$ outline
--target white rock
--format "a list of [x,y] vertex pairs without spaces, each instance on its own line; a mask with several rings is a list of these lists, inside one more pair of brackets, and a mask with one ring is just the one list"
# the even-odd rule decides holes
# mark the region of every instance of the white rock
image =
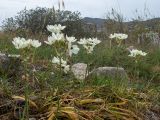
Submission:
[[92,75],[100,77],[104,77],[115,78],[117,77],[121,79],[128,79],[127,73],[125,72],[124,68],[118,67],[120,68],[114,67],[100,67],[98,68],[93,70],[90,74],[92,77]]
[[87,68],[87,64],[81,63],[76,63],[78,64],[74,64],[71,68],[71,72],[72,71],[76,79],[83,80],[85,79],[86,70]]
[[29,118],[29,120],[36,120],[36,118]]

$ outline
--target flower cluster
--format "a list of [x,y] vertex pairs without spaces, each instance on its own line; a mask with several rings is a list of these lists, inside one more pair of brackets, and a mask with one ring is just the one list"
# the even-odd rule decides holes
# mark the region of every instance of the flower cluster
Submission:
[[41,42],[40,42],[37,40],[31,40],[30,38],[30,45],[33,47],[37,48],[41,46]]
[[128,56],[136,58],[138,56],[146,56],[148,54],[146,53],[141,51],[141,50],[134,49],[130,51],[130,55]]
[[71,44],[77,41],[78,40],[74,37],[70,37],[66,36],[66,40],[68,41],[68,49],[69,55],[71,58],[72,54],[78,54],[79,50],[80,50],[78,46],[77,45],[73,45]]
[[47,28],[48,31],[52,32],[52,36],[50,36],[48,37],[48,41],[45,41],[45,43],[49,45],[53,45],[56,41],[64,41],[64,35],[60,32],[66,28],[66,26],[62,26],[59,24],[57,25],[52,26],[54,25],[48,25]]
[[84,39],[80,39],[80,41],[78,43],[82,45],[83,45],[83,46],[87,51],[87,53],[92,53],[95,46],[101,42],[101,41],[96,38],[88,38],[90,39],[82,38]]
[[123,40],[128,38],[128,35],[127,34],[117,33],[113,33],[115,34],[111,34],[109,37],[110,39],[114,39],[115,38],[116,39]]
[[47,30],[53,33],[62,33],[60,32],[66,28],[66,26],[61,26],[59,23],[58,25],[54,25],[53,27],[53,25],[49,25],[47,26]]
[[[45,41],[45,43],[49,45],[53,45],[54,44],[55,46],[53,47],[55,47],[58,57],[54,57],[52,61],[52,63],[59,65],[63,68],[63,69],[66,74],[69,70],[69,65],[67,65],[67,62],[62,59],[59,59],[63,57],[61,56],[58,55],[61,55],[61,53],[60,53],[56,50],[60,48],[56,48],[58,47],[62,47],[58,45],[59,46],[56,46],[56,44],[54,43],[60,43],[58,42],[62,41],[66,44],[64,45],[67,45],[67,49],[66,51],[67,51],[69,56],[71,57],[73,53],[74,54],[78,54],[79,50],[80,50],[78,46],[76,45],[74,45],[72,44],[78,40],[74,37],[68,37],[67,34],[65,38],[64,35],[62,32],[62,30],[63,30],[67,27],[65,26],[61,26],[60,24],[58,25],[48,25],[47,28],[48,31],[52,32],[52,36],[50,36],[48,37],[48,41]],[[65,51],[65,49],[63,50]]]
[[32,47],[31,46],[35,48],[37,48],[41,46],[41,42],[37,41],[39,40],[34,40],[30,39],[26,40],[25,38],[15,37],[17,38],[14,38],[12,42],[16,49],[23,49],[28,47]]
[[127,34],[117,33],[113,33],[115,34],[110,34],[109,38],[111,39],[115,39],[119,47],[121,45],[122,41],[123,40],[128,38],[128,35]]
[[70,69],[70,67],[71,66],[67,65],[67,62],[61,58],[55,57],[52,59],[52,63],[55,64],[59,65],[63,70],[66,74]]

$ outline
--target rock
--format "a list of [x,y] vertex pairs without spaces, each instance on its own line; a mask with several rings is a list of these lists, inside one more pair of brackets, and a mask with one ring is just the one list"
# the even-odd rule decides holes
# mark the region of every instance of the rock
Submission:
[[36,118],[29,118],[29,120],[36,120]]
[[12,56],[13,55],[8,55],[0,53],[0,74],[7,75],[7,76],[10,75],[8,76],[13,75],[16,73],[17,73],[20,68],[21,62],[20,58],[14,55]]
[[147,110],[145,116],[145,120],[160,120],[160,118],[159,114],[154,113],[153,111]]
[[152,109],[152,111],[156,112],[156,113],[160,114],[160,106],[159,105],[155,105]]
[[125,72],[124,68],[118,67],[120,68],[114,67],[98,67],[100,68],[95,69],[91,72],[89,76],[103,77],[110,78],[114,78],[112,79],[116,78],[123,79],[128,79],[127,73]]
[[74,64],[71,68],[71,72],[72,71],[76,79],[83,80],[85,79],[86,70],[87,68],[87,64],[81,63],[76,63],[78,64]]
[[9,57],[8,57],[4,54],[0,53],[0,71],[3,72],[7,71],[9,67],[10,60]]
[[[128,79],[128,78],[127,74],[123,68],[111,67],[99,67],[99,68],[92,70],[87,77],[89,78],[93,76],[100,77],[113,78]],[[87,64],[81,63],[76,63],[78,64],[74,64],[71,68],[71,72],[72,71],[76,79],[83,80],[85,79],[86,70],[87,68]]]

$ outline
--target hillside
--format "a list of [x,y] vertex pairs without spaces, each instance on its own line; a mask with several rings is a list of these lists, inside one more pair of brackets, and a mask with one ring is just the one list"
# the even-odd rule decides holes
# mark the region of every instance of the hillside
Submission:
[[[132,26],[133,26],[138,22],[141,24],[142,24],[150,28],[154,28],[157,27],[157,24],[160,24],[160,18],[152,18],[154,19],[150,19],[145,21],[134,21],[125,22],[125,23],[128,27],[132,28]],[[97,28],[101,28],[107,20],[99,18],[95,18],[85,17],[83,20],[84,22],[89,24],[93,24],[97,26]]]
[[105,19],[98,18],[94,18],[86,17],[83,19],[84,22],[97,24],[99,26],[103,25],[105,21]]

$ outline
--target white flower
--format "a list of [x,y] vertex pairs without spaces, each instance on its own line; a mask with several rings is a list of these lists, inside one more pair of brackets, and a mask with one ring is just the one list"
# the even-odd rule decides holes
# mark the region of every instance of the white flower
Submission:
[[37,48],[41,46],[41,42],[40,42],[37,40],[32,40],[31,42],[31,46]]
[[119,39],[127,39],[128,37],[129,36],[125,34],[121,34],[120,36],[119,34]]
[[48,37],[48,41],[44,41],[46,44],[51,45],[55,43],[57,41],[64,40],[64,35],[59,33],[56,34],[54,33],[51,34],[53,35]]
[[111,39],[115,38],[115,34],[110,34],[109,38]]
[[20,55],[14,54],[8,54],[8,57],[12,57],[15,58],[13,57],[18,58],[20,57]]
[[83,46],[87,51],[87,53],[92,53],[94,49],[94,45],[91,46],[87,45],[83,45]]
[[62,65],[66,65],[68,63],[65,61],[61,58],[61,59],[62,60],[60,61],[60,58],[56,57],[55,56],[52,60],[53,65],[54,64],[56,64],[60,65],[60,63],[61,62],[61,63]]
[[48,41],[43,41],[47,44],[50,45],[54,44],[56,40],[51,36],[49,38],[48,36]]
[[28,47],[30,47],[32,43],[32,39],[28,39],[27,41],[26,39],[26,45],[27,43]]
[[67,27],[65,26],[61,26],[59,23],[58,25],[54,25],[53,27],[53,25],[49,25],[47,26],[47,30],[53,33],[59,33]]
[[28,47],[29,43],[28,45],[28,41],[27,41],[23,38],[17,37],[15,38],[14,38],[12,42],[16,49],[22,49]]
[[141,51],[141,50],[134,49],[130,51],[130,55],[128,56],[133,57],[142,56],[146,56],[148,54],[146,53]]
[[96,38],[91,38],[87,39],[83,38],[84,39],[79,39],[81,40],[77,43],[84,45],[87,44],[91,45],[95,45],[94,46],[100,43],[101,41]]
[[64,66],[63,65],[63,70],[66,74],[70,69],[70,66],[68,65]]
[[79,50],[80,50],[78,46],[76,45],[71,45],[69,42],[68,45],[69,56],[72,56],[72,54],[78,54]]
[[55,64],[56,64],[60,66],[61,64],[61,67],[66,74],[70,69],[70,67],[71,66],[67,65],[67,62],[61,58],[61,59],[57,57],[55,57],[52,59],[52,63]]
[[78,54],[79,50],[80,50],[78,46],[76,45],[72,45],[73,41],[74,42],[78,40],[74,37],[70,37],[66,36],[66,40],[68,41],[68,48],[69,56],[72,56],[72,54]]
[[56,64],[60,64],[60,61],[58,57],[54,57],[52,60],[52,63]]
[[55,40],[60,41],[60,40],[64,40],[64,35],[59,33],[55,34],[52,33],[52,36]]
[[89,38],[88,40],[89,44],[96,45],[100,43],[101,41],[96,38],[91,38],[93,39]]
[[71,43],[74,42],[76,42],[78,40],[74,37],[68,37],[66,34],[66,40]]
[[71,49],[72,53],[77,54],[78,54],[79,50],[80,50],[78,46],[76,45],[72,45]]
[[61,58],[61,62],[62,66],[67,65],[67,62]]
[[124,40],[122,39],[127,39],[128,37],[128,35],[127,34],[117,33],[113,33],[115,34],[110,34],[109,38],[112,39],[116,38],[117,39]]
[[83,44],[81,45],[86,44],[87,44],[87,39],[85,38],[81,39],[80,40],[78,43],[79,44]]
[[79,39],[81,40],[77,43],[84,45],[83,46],[87,51],[87,53],[92,53],[95,46],[101,42],[101,41],[96,38],[91,38],[87,39],[83,38],[85,39]]
[[37,48],[42,45],[41,44],[38,40],[27,39],[29,40],[27,40],[23,38],[17,37],[15,38],[14,38],[12,42],[16,49],[22,49],[28,47],[32,47],[30,46]]

